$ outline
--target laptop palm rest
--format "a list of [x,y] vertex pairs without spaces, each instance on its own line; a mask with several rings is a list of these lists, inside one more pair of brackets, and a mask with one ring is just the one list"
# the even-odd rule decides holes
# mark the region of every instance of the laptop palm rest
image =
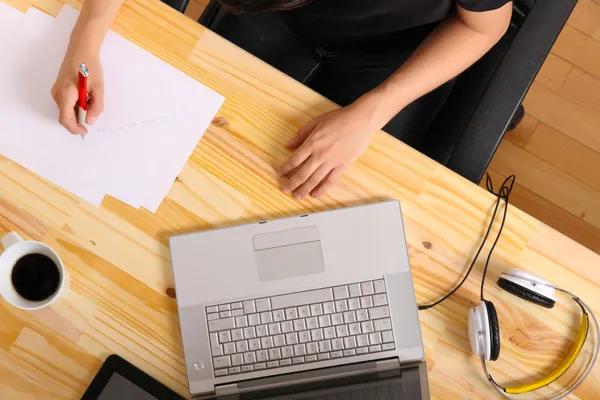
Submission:
[[325,270],[318,227],[314,226],[256,235],[253,239],[255,253],[256,257],[259,280],[263,282],[278,280],[319,273]]

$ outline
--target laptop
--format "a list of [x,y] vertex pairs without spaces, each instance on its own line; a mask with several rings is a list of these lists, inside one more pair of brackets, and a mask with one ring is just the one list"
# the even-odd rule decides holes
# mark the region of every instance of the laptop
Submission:
[[402,386],[403,376],[407,386],[421,393],[421,397],[390,397],[411,399],[429,398],[423,360],[424,352],[400,206],[398,200],[379,203],[170,237],[170,246],[189,389],[192,397],[233,396],[240,398],[265,398],[313,392],[317,389],[348,391],[358,383],[385,388]]

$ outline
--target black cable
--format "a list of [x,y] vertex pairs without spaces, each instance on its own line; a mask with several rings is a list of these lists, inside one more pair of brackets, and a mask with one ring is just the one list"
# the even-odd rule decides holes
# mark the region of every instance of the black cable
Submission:
[[[426,310],[439,304],[444,301],[456,292],[464,283],[470,274],[487,240],[496,217],[496,215],[502,199],[505,199],[505,206],[504,213],[501,225],[499,229],[498,234],[491,248],[487,258],[483,274],[483,278],[484,280],[487,272],[487,267],[493,251],[498,241],[503,229],[507,213],[509,196],[515,181],[515,176],[513,175],[506,178],[497,194],[493,189],[493,184],[490,176],[486,173],[486,187],[489,192],[497,196],[496,204],[489,224],[487,230],[477,251],[469,266],[465,275],[455,288],[438,300],[430,304],[417,306],[419,310]],[[483,300],[483,280],[482,280],[481,294]]]

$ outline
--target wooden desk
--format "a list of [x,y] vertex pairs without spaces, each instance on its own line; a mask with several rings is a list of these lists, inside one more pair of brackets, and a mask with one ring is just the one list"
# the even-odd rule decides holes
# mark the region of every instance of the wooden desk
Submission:
[[[15,229],[23,236],[49,244],[60,254],[72,276],[71,291],[51,308],[35,312],[18,311],[0,300],[0,399],[79,399],[107,355],[117,353],[181,394],[188,394],[175,300],[166,294],[173,284],[167,239],[175,234],[395,198],[402,202],[418,301],[425,304],[446,293],[460,279],[487,225],[494,197],[383,133],[377,135],[371,147],[349,171],[341,184],[323,199],[298,202],[280,192],[274,169],[289,156],[282,144],[304,123],[335,105],[155,0],[135,0],[124,3],[113,29],[224,95],[227,99],[219,114],[221,121],[209,129],[156,214],[133,209],[107,196],[100,209],[92,207],[0,156],[0,235]],[[504,234],[492,259],[486,296],[495,302],[501,325],[502,350],[500,360],[492,364],[492,373],[501,384],[514,383],[551,370],[567,352],[579,323],[579,312],[570,300],[562,299],[553,311],[543,310],[499,290],[495,283],[499,273],[513,267],[526,269],[576,292],[600,314],[600,257],[512,207]],[[443,305],[420,314],[432,395],[435,399],[497,398],[484,378],[477,358],[471,355],[466,328],[468,305],[477,300],[482,268],[481,260],[463,288]],[[24,11],[31,4],[55,16],[63,4],[58,0],[5,0]],[[595,399],[600,392],[600,368],[596,369],[574,398]]]

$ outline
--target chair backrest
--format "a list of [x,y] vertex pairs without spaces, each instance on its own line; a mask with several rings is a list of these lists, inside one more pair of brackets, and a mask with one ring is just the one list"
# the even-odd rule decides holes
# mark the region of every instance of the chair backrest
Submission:
[[160,0],[164,3],[170,6],[176,10],[182,13],[184,13],[188,5],[189,1],[190,0]]

